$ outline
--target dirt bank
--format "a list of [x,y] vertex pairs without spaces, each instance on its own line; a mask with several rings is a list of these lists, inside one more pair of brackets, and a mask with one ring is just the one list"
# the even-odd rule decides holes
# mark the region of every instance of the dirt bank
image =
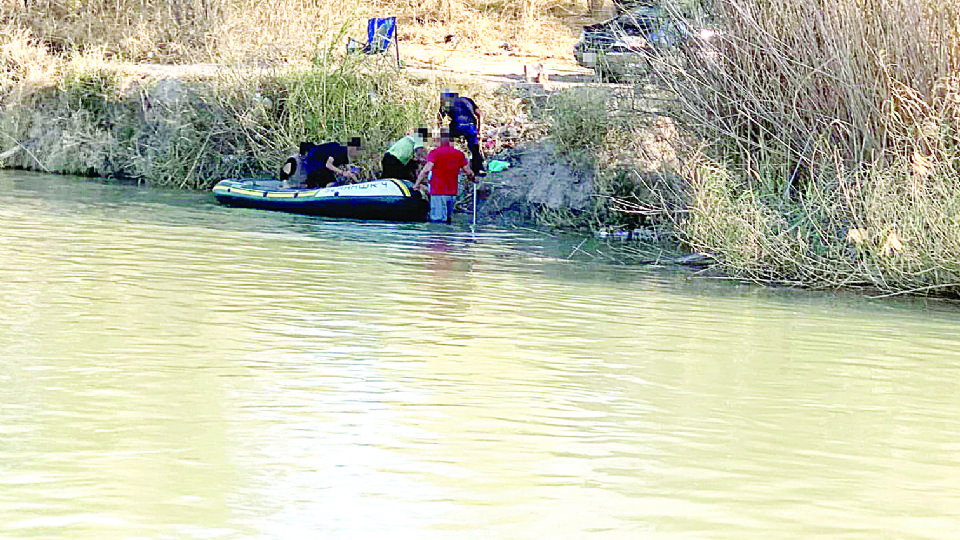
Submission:
[[581,212],[590,205],[593,188],[593,174],[591,170],[570,166],[566,160],[560,156],[552,144],[544,141],[526,143],[505,151],[495,157],[511,165],[503,172],[489,174],[481,184],[478,211],[480,221],[505,226],[522,226],[536,223],[542,210]]

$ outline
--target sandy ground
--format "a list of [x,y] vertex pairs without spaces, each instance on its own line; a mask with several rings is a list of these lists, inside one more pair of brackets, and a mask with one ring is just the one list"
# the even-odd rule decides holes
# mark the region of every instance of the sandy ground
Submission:
[[[596,78],[592,70],[581,67],[573,60],[572,50],[569,59],[547,58],[504,52],[483,52],[471,50],[462,50],[436,45],[401,44],[400,55],[404,70],[411,74],[426,78],[439,76],[450,77],[461,77],[472,82],[494,85],[527,85],[523,68],[542,65],[549,79],[538,86],[545,90],[550,90],[596,82]],[[152,78],[213,77],[223,67],[213,64],[170,65],[154,64],[123,64],[117,66],[118,70]]]
[[594,71],[578,66],[574,60],[572,52],[567,59],[543,58],[513,53],[466,51],[438,45],[409,45],[401,48],[401,58],[408,70],[418,74],[441,73],[446,75],[461,76],[484,82],[500,84],[525,83],[524,68],[542,65],[549,80],[543,85],[557,87],[587,83],[595,81]]
[[[588,83],[598,82],[593,71],[576,64],[570,42],[570,50],[560,56],[540,57],[500,47],[480,51],[469,44],[454,40],[450,43],[427,43],[408,41],[399,41],[399,56],[405,70],[417,76],[428,77],[434,76],[455,77],[460,76],[473,82],[487,83],[496,85],[525,84],[524,67],[542,65],[549,80],[540,86],[547,90]],[[214,75],[221,68],[214,64],[172,65],[148,64],[123,65],[128,70],[152,78],[204,77]],[[564,23],[575,36],[583,26],[613,17],[612,6],[608,0],[603,8],[596,12],[570,16]],[[397,53],[391,47],[386,54],[392,56]]]
[[[524,83],[524,67],[541,64],[547,73],[549,81],[543,85],[548,89],[597,82],[593,70],[581,67],[575,62],[571,42],[570,50],[560,57],[539,57],[500,48],[480,51],[456,44],[424,44],[400,42],[400,56],[406,67],[415,73],[441,73],[447,75],[459,75],[484,82],[501,84]],[[565,20],[565,24],[575,36],[584,26],[614,17],[613,5],[608,0],[601,9],[595,12],[571,16]]]

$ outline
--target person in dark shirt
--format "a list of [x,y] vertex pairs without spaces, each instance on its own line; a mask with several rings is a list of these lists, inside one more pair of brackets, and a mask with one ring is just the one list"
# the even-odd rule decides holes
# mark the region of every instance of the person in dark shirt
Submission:
[[466,142],[471,154],[471,169],[478,174],[482,174],[483,168],[483,159],[479,143],[479,135],[481,116],[475,103],[471,98],[459,96],[456,92],[442,92],[441,97],[438,119],[442,123],[445,118],[449,118],[449,130],[451,138],[463,138]]
[[347,166],[351,160],[356,158],[361,146],[360,138],[352,138],[346,146],[335,142],[330,142],[317,145],[309,142],[301,142],[299,146],[299,156],[288,159],[281,170],[280,178],[289,187],[302,187],[298,184],[304,179],[308,189],[327,187],[337,184],[337,178],[341,177],[353,182],[357,182],[357,177]]

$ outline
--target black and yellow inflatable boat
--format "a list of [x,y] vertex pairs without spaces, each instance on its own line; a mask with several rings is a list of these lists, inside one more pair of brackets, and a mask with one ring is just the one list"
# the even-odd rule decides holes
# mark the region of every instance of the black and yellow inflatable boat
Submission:
[[423,221],[427,218],[429,203],[408,182],[394,179],[376,180],[340,186],[315,189],[292,189],[282,187],[280,180],[268,178],[224,179],[213,187],[213,194],[222,205],[256,208],[330,217],[371,220],[400,221]]

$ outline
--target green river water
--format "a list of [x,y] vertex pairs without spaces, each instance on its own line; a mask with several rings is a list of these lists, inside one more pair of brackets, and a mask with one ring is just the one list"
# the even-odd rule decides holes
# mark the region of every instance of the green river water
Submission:
[[219,207],[209,194],[154,190],[68,177],[0,171],[0,539],[28,538],[666,538],[672,539],[869,538],[955,538],[960,536],[960,306],[947,302],[765,288],[710,278],[673,266],[617,264],[610,245],[525,231],[418,224],[361,223]]

